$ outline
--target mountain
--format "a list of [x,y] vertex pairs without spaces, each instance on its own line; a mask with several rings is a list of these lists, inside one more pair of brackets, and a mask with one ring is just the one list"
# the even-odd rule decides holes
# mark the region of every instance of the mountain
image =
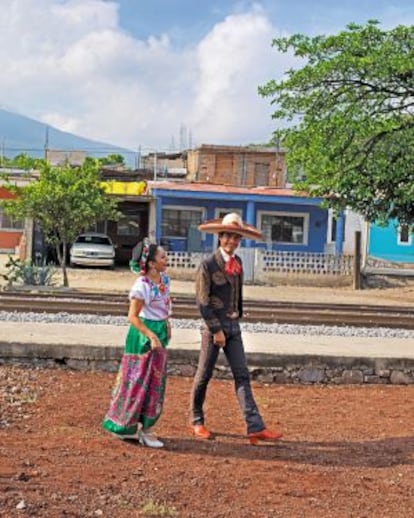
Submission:
[[134,152],[130,150],[105,143],[89,139],[56,129],[43,123],[27,117],[2,109],[0,109],[0,150],[6,157],[11,158],[21,153],[26,153],[33,157],[43,157],[46,140],[48,141],[48,148],[52,150],[61,150],[65,151],[74,150],[87,151],[89,155],[98,157],[105,156],[116,153],[124,156],[127,163],[134,161]]

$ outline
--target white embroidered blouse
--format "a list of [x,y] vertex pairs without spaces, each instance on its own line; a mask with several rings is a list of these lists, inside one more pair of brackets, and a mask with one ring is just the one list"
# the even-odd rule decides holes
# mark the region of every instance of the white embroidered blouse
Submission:
[[158,321],[167,319],[171,313],[170,286],[170,279],[165,273],[161,273],[161,281],[158,285],[145,276],[138,277],[131,289],[129,293],[129,300],[138,299],[144,301],[144,305],[138,316],[151,320],[155,320]]

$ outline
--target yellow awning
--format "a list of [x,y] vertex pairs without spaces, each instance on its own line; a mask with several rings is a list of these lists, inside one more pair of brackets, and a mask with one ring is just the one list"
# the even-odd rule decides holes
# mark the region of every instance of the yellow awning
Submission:
[[110,181],[101,182],[101,185],[104,189],[107,194],[118,195],[133,195],[138,196],[147,194],[148,188],[147,182],[143,180],[138,182],[125,182],[112,180]]

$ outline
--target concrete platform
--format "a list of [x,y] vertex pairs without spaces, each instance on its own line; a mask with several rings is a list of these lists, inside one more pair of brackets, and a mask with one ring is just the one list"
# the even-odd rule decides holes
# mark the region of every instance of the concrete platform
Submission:
[[[412,340],[398,338],[352,337],[317,335],[299,335],[256,333],[244,332],[243,336],[246,353],[303,356],[309,355],[369,358],[385,358],[414,359],[414,344]],[[4,350],[5,344],[16,344],[27,347],[48,344],[58,346],[77,346],[80,352],[78,357],[82,357],[81,351],[83,347],[122,348],[127,330],[127,326],[75,324],[0,322],[0,351]],[[198,329],[178,329],[174,328],[171,342],[169,346],[169,350],[198,351],[200,344],[200,333]]]

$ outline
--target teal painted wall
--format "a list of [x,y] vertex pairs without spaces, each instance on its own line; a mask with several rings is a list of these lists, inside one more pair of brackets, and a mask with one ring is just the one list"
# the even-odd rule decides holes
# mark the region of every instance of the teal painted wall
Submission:
[[387,227],[380,227],[374,224],[370,224],[368,255],[371,256],[395,262],[408,263],[414,263],[414,233],[410,233],[410,244],[398,244],[398,223],[395,221],[391,221]]

